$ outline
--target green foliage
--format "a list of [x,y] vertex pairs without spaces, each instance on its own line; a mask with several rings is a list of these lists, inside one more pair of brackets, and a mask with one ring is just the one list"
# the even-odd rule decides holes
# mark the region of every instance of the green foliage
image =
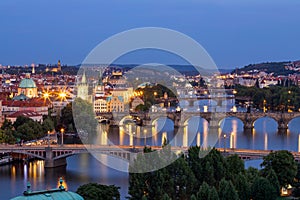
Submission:
[[298,197],[300,197],[300,163],[298,163],[297,166],[297,173],[294,179],[294,180],[293,184],[292,184],[294,188],[293,192],[293,196]]
[[145,105],[141,104],[137,105],[139,106],[136,106],[135,110],[138,112],[142,112],[149,111],[149,107]]
[[117,187],[113,185],[108,186],[95,183],[88,183],[90,184],[86,184],[79,187],[76,192],[77,193],[82,196],[85,200],[112,200],[114,199],[119,200],[120,198],[119,187]]
[[219,187],[219,199],[222,200],[239,200],[238,195],[231,181],[227,181],[223,178],[220,182]]
[[48,117],[45,119],[44,120],[42,124],[43,132],[46,133],[49,131],[51,132],[54,128],[54,123],[50,117]]
[[[292,74],[295,72],[285,69],[284,65],[291,63],[289,62],[264,62],[266,63],[251,64],[244,67],[240,69],[237,69],[238,73],[241,73],[242,71],[246,72],[251,70],[255,70],[264,71],[267,73],[274,73],[275,77],[277,75],[285,75]],[[233,72],[235,72],[234,70]]]
[[66,132],[67,131],[75,131],[75,125],[73,117],[72,104],[73,103],[70,103],[66,105],[67,106],[63,108],[61,112],[60,122],[63,126],[67,128]]
[[[276,174],[274,170],[273,169],[269,169],[271,170],[266,171],[266,177],[269,181],[275,190],[276,194],[279,195],[280,195],[280,186],[277,175]],[[266,170],[262,170],[263,172]]]
[[205,182],[203,182],[199,189],[198,193],[197,194],[197,200],[207,200],[210,192],[210,188],[208,184]]
[[227,165],[226,161],[219,151],[215,149],[212,149],[208,154],[207,156],[200,160],[202,167],[202,172],[201,170],[202,176],[201,174],[202,180],[200,178],[200,181],[204,181],[208,183],[210,185],[216,185],[216,183],[220,181],[226,175],[227,171]]
[[80,98],[76,98],[74,102],[73,103],[73,111],[74,121],[76,125],[77,130],[83,141],[89,143],[93,143],[95,136],[96,138],[97,130],[98,122],[97,122],[94,110],[92,104]]
[[[251,167],[245,170],[243,161],[238,156],[234,155],[224,158],[218,150],[212,149],[205,157],[199,156],[203,153],[199,147],[191,147],[188,151],[186,158],[180,157],[168,166],[159,170],[146,173],[130,173],[129,178],[129,191],[130,199],[138,200],[143,198],[157,200],[163,199],[167,194],[169,199],[186,199],[233,200],[246,200],[259,198],[263,198],[268,195],[273,199],[279,196],[278,189],[278,181],[276,171],[267,167],[260,172],[259,170]],[[168,145],[166,145],[164,151],[159,153],[149,148],[145,147],[144,152],[147,153],[143,156],[138,154],[137,159],[130,166],[130,170],[149,170],[149,158],[154,166],[158,166],[162,162],[169,162],[172,155]],[[148,158],[146,155],[150,152],[154,153]]]
[[279,151],[271,152],[271,153],[263,158],[263,162],[261,165],[267,173],[271,170],[275,170],[274,171],[277,176],[279,183],[280,186],[283,187],[287,186],[288,184],[292,184],[295,176],[296,176],[297,172],[297,165],[292,154],[289,152],[285,150],[281,150]]
[[272,185],[268,180],[268,179],[261,177],[257,177],[252,185],[251,190],[251,195],[252,199],[259,200],[272,200],[276,199],[277,196],[275,188]]
[[235,180],[235,184],[234,184],[238,194],[240,200],[249,200],[250,198],[250,185],[245,176],[241,173],[240,173],[236,176]]
[[219,200],[219,197],[217,191],[215,187],[212,187],[210,191],[208,196],[208,200]]
[[239,173],[244,173],[245,171],[244,161],[239,158],[238,155],[231,155],[226,158],[227,165],[227,169],[228,171],[227,175],[231,175],[232,176],[228,178],[234,179]]
[[246,170],[246,174],[245,174],[247,181],[248,179],[249,184],[252,184],[257,177],[259,177],[259,170],[255,168],[251,167],[250,167]]
[[[263,109],[264,105],[268,110],[275,111],[285,111],[292,110],[297,111],[300,107],[300,88],[296,86],[282,87],[284,86],[271,86],[267,88],[247,87],[238,85],[236,87],[237,92],[236,96],[246,97],[250,97],[253,103],[254,108]],[[264,100],[266,100],[265,104]]]

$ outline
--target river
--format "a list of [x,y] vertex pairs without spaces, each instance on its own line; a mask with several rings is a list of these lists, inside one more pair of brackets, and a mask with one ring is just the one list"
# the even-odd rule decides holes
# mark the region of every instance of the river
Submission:
[[[22,194],[26,187],[27,182],[30,181],[33,190],[39,190],[57,187],[59,177],[63,177],[67,188],[72,191],[76,191],[79,186],[86,183],[93,182],[110,185],[113,184],[120,187],[121,199],[125,199],[128,192],[128,173],[115,170],[104,165],[92,156],[88,154],[82,154],[67,158],[67,167],[51,169],[44,169],[44,165],[43,161],[35,161],[25,164],[17,163],[9,165],[0,166],[0,199],[7,199]],[[300,130],[299,128],[300,118],[296,118],[290,122],[287,134],[281,134],[277,133],[277,124],[273,119],[265,117],[256,121],[255,125],[255,129],[253,133],[243,133],[243,123],[235,118],[226,118],[221,124],[222,130],[219,130],[220,139],[216,141],[215,147],[237,148],[269,150],[275,150],[284,149],[294,151],[300,151]],[[168,119],[159,119],[156,123],[155,127],[149,130],[129,124],[121,128],[110,128],[106,134],[107,138],[102,135],[99,139],[99,143],[104,144],[145,145],[161,145],[163,138],[167,139],[173,144],[180,146],[201,144],[206,145],[208,134],[208,125],[206,121],[197,117],[193,117],[184,132],[188,134],[180,133],[176,134],[181,136],[175,140],[173,125],[172,121]],[[248,165],[259,165],[252,161],[245,164]],[[105,156],[102,159],[110,159]],[[124,164],[121,160],[119,164]]]

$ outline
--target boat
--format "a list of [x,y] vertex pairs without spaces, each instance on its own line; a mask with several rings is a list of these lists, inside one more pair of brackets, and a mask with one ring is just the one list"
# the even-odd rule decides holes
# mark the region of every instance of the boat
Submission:
[[0,160],[0,165],[3,165],[8,164],[12,162],[13,162],[13,158],[12,157],[8,155],[8,156],[1,157]]

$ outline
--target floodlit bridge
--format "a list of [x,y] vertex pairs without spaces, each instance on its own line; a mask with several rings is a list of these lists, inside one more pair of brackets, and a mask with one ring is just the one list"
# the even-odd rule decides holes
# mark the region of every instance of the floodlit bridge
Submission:
[[[0,145],[0,152],[4,153],[8,153],[14,155],[24,155],[31,158],[35,158],[40,159],[45,161],[45,167],[48,168],[54,167],[63,166],[67,164],[66,159],[67,157],[83,153],[92,153],[108,155],[114,157],[124,160],[129,162],[134,160],[138,153],[142,153],[145,146],[135,146],[117,145],[119,146],[113,145],[83,145],[77,144],[75,145],[51,145],[49,146],[45,145],[27,146],[5,145]],[[186,150],[186,148],[172,147],[172,151],[182,151]],[[153,146],[152,149],[157,150],[161,149],[161,147]]]
[[233,117],[239,119],[244,125],[244,131],[252,131],[254,127],[254,124],[258,119],[266,117],[272,118],[278,125],[278,131],[284,133],[287,131],[289,122],[295,118],[300,117],[300,112],[285,113],[279,112],[266,112],[268,113],[260,112],[203,112],[196,111],[194,112],[169,112],[164,112],[130,112],[98,113],[97,115],[101,121],[107,121],[111,125],[121,126],[125,124],[126,121],[140,121],[139,125],[153,126],[158,118],[168,118],[173,121],[175,127],[182,127],[188,125],[189,121],[192,117],[199,117],[205,119],[209,124],[209,128],[216,129],[220,128],[221,121],[229,117]]
[[[73,155],[84,153],[97,153],[107,155],[121,159],[122,159],[128,162],[132,161],[136,158],[137,154],[143,152],[144,146],[132,146],[120,145],[116,146],[112,145],[66,145],[61,146],[59,145],[53,145],[49,146],[45,145],[31,146],[26,146],[4,145],[0,145],[0,152],[4,153],[8,153],[14,155],[25,155],[29,157],[34,158],[40,159],[45,161],[45,168],[51,168],[61,166],[65,166],[67,163],[66,158]],[[242,159],[245,160],[261,159],[265,156],[272,152],[271,150],[253,150],[247,149],[219,148],[218,150],[222,152],[226,156],[236,154]],[[188,147],[171,147],[171,149],[174,153],[178,154],[182,153],[186,155],[188,152]],[[291,152],[297,162],[300,162],[300,152]],[[159,146],[150,146],[154,150],[160,150],[163,148]]]

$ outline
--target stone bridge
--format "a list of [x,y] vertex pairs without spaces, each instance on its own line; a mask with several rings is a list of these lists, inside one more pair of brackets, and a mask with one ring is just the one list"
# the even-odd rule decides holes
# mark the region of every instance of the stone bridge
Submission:
[[[58,145],[54,145],[46,146],[48,145],[26,146],[4,145],[0,145],[0,152],[4,153],[8,153],[14,156],[19,155],[24,155],[29,158],[35,158],[40,159],[45,161],[45,168],[51,168],[61,166],[65,166],[67,163],[66,158],[70,156],[83,153],[92,153],[108,155],[114,157],[124,160],[128,162],[132,161],[136,158],[137,154],[143,152],[144,146],[135,146],[117,145],[119,146],[111,145],[64,145],[62,146]],[[172,147],[172,150],[175,151],[186,150],[186,148],[176,147]],[[153,146],[152,150],[158,150],[162,148],[158,146]]]
[[129,122],[136,123],[140,125],[154,126],[156,120],[160,118],[167,118],[171,119],[174,123],[175,127],[187,126],[189,121],[193,117],[199,117],[205,119],[209,123],[209,127],[215,129],[220,128],[221,121],[229,117],[234,117],[242,121],[244,125],[244,130],[251,131],[254,127],[254,123],[259,119],[264,117],[268,117],[273,119],[277,122],[278,126],[278,130],[281,132],[286,132],[290,121],[295,118],[300,117],[300,112],[285,113],[279,112],[266,112],[268,113],[260,112],[253,112],[249,113],[245,112],[187,112],[180,111],[182,112],[146,112],[136,113],[128,112],[120,113],[122,112],[110,113],[99,113],[98,116],[102,120],[106,120],[111,125],[121,126]]
[[[13,145],[0,145],[0,152],[7,153],[14,155],[19,154],[26,155],[32,158],[37,158],[45,161],[45,168],[51,168],[61,166],[65,166],[67,163],[66,158],[73,155],[83,153],[96,153],[103,154],[115,157],[124,160],[128,162],[132,161],[136,158],[138,153],[142,153],[145,146],[130,146],[120,145],[116,146],[102,145],[66,145],[62,146],[56,145],[47,146],[43,145],[35,146],[26,146],[22,147]],[[272,152],[271,150],[253,150],[249,149],[217,148],[225,156],[236,154],[242,159],[245,160],[261,159],[265,156]],[[188,147],[176,147],[172,146],[171,149],[177,155],[182,154],[187,155],[188,151]],[[300,162],[300,152],[291,152],[297,162]],[[159,146],[150,146],[154,150],[160,150],[163,148]]]

